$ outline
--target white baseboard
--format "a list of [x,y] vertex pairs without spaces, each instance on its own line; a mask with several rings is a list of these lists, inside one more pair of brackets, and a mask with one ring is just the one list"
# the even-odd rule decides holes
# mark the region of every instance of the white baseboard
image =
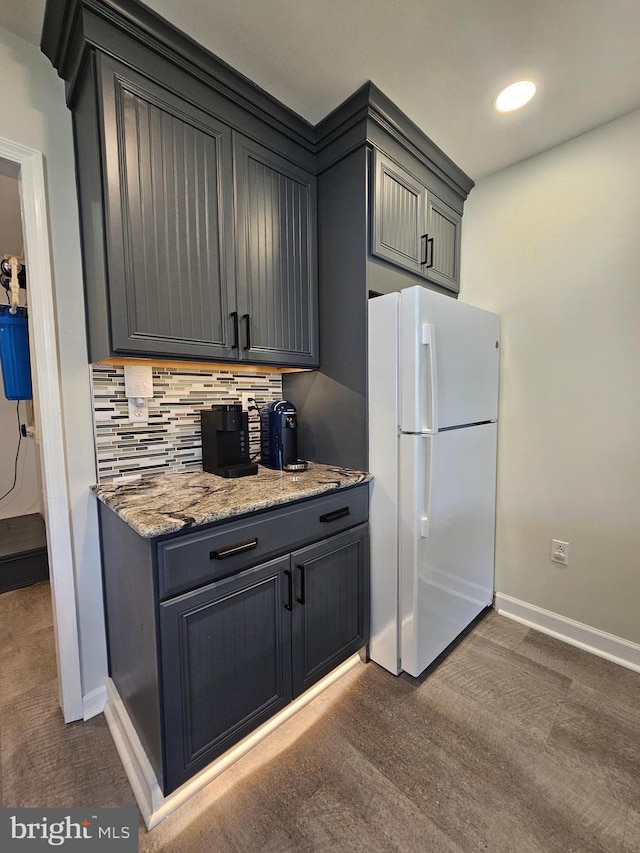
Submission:
[[113,681],[106,678],[106,693],[107,699],[104,711],[108,726],[147,828],[151,829],[217,777],[224,771],[351,669],[361,663],[358,654],[354,655],[227,752],[167,797],[163,795],[160,785]]
[[536,606],[501,593],[496,593],[494,607],[498,613],[572,645],[640,673],[640,645]]
[[97,715],[103,711],[107,700],[107,690],[105,685],[103,684],[82,697],[83,716],[83,720],[86,721]]

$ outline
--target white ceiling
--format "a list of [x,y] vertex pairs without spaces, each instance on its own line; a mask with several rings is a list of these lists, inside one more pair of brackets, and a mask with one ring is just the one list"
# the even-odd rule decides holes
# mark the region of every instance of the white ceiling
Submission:
[[[474,180],[548,148],[640,106],[640,0],[214,0],[153,0],[148,5],[314,124],[370,78]],[[39,42],[44,0],[1,0],[0,25],[35,43]],[[522,76],[538,78],[541,93],[519,113],[499,116],[491,110],[491,101],[499,88]]]

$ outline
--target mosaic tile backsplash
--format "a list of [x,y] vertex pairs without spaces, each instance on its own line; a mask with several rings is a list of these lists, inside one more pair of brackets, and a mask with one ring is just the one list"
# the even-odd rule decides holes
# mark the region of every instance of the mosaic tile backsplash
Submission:
[[[253,395],[259,408],[272,401],[282,399],[282,382],[280,373],[236,373],[219,369],[211,370],[196,368],[153,368],[154,397],[149,402],[149,424],[132,424],[128,419],[128,407],[125,391],[123,366],[92,365],[92,378],[98,482],[107,482],[125,476],[149,476],[186,470],[199,470],[201,462],[200,410],[216,403],[240,402],[242,393],[247,392]],[[250,411],[250,455],[260,453],[259,414]]]

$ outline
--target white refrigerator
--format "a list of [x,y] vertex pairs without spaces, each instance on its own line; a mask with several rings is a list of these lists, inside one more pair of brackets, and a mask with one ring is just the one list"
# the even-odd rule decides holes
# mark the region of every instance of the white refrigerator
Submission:
[[395,674],[404,671],[417,678],[491,601],[493,597],[496,458],[500,317],[419,286],[369,299],[368,376],[369,469],[373,475],[370,510],[371,544],[371,659]]

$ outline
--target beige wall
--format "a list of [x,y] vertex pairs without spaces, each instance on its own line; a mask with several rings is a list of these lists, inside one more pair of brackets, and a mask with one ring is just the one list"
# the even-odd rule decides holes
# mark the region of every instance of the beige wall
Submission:
[[[59,363],[63,397],[63,414],[75,568],[81,653],[82,689],[85,696],[102,685],[106,670],[106,661],[96,508],[88,489],[95,480],[91,402],[87,361],[81,262],[71,119],[64,100],[64,85],[39,49],[0,28],[0,114],[3,118],[0,136],[44,153],[58,329]],[[32,300],[37,284],[32,282]]]
[[[463,220],[462,299],[502,314],[501,404],[500,408],[496,561],[496,591],[640,644],[640,111],[636,111],[556,148],[480,181],[469,197]],[[551,538],[570,542],[570,565],[564,569],[549,561]]]

